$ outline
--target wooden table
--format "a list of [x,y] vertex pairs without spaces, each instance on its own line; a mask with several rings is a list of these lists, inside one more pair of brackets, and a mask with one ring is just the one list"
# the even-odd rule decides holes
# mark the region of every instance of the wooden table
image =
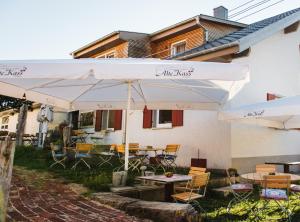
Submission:
[[173,200],[171,196],[174,192],[174,184],[178,182],[186,182],[192,179],[192,177],[187,175],[174,174],[173,177],[171,177],[169,178],[164,175],[145,176],[139,177],[138,178],[138,179],[145,180],[153,181],[165,184],[165,201],[169,202]]
[[[253,181],[257,183],[261,183],[264,179],[264,175],[270,175],[267,173],[246,173],[248,174],[244,174],[240,175],[240,177],[246,180],[248,180]],[[300,181],[300,175],[285,173],[275,173],[275,175],[290,175],[291,177],[291,181],[295,182],[296,181]]]
[[266,164],[281,165],[283,165],[284,169],[284,173],[290,173],[290,171],[289,167],[295,165],[300,165],[300,162],[266,162]]

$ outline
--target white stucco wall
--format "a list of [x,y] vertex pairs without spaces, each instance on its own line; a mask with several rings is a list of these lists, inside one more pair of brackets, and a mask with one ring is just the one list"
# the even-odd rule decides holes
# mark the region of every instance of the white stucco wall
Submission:
[[[203,111],[194,111],[188,110],[184,111],[184,127],[177,127],[170,129],[142,129],[143,117],[143,112],[137,110],[132,112],[130,119],[130,142],[137,142],[143,146],[150,145],[160,147],[164,147],[168,144],[176,143],[181,144],[181,148],[178,154],[177,164],[183,166],[190,166],[191,158],[197,158],[198,148],[200,154],[200,158],[207,158],[209,168],[220,168],[229,167],[231,159],[230,152],[229,134],[230,132],[228,124],[217,120],[217,112]],[[116,131],[108,134],[105,138],[104,143],[122,143],[123,131]],[[123,112],[123,121],[124,117],[125,112]]]
[[[300,28],[298,31],[293,33],[285,34],[281,31],[275,35],[251,47],[251,51],[250,56],[234,60],[233,63],[244,63],[250,65],[251,75],[250,82],[243,89],[230,103],[231,107],[236,107],[247,104],[266,101],[266,93],[268,92],[282,95],[283,96],[292,96],[300,93],[300,55],[299,51],[300,37]],[[255,126],[233,123],[231,129],[231,152],[233,158],[246,157],[270,156],[283,155],[291,155],[300,154],[300,131],[284,131]]]

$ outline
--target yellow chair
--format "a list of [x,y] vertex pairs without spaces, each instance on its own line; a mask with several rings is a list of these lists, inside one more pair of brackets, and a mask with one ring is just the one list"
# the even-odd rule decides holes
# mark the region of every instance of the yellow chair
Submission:
[[[188,175],[191,176],[195,176],[204,174],[206,172],[206,168],[196,167],[190,167],[190,169]],[[183,191],[187,189],[185,185],[187,184],[179,183],[176,187],[175,185],[175,190],[176,192],[181,191]]]
[[[131,170],[135,170],[139,171],[139,167],[141,164],[141,158],[138,157],[140,156],[137,156],[131,153],[129,153],[128,160],[128,169]],[[125,145],[123,144],[116,146],[116,151],[119,158],[119,160],[121,164],[121,166],[116,168],[117,172],[118,171],[122,168],[124,168],[125,162]]]
[[157,155],[156,157],[159,163],[159,167],[162,167],[165,172],[165,168],[173,168],[174,172],[177,166],[175,162],[177,157],[177,153],[180,147],[180,145],[178,144],[168,144],[165,149],[162,153],[162,154]]
[[192,180],[187,182],[185,191],[181,193],[179,193],[172,195],[173,199],[177,202],[180,202],[187,203],[199,208],[200,210],[204,211],[204,210],[201,206],[197,200],[205,197],[208,182],[209,182],[210,173],[204,173],[197,175],[193,175]]
[[[289,205],[289,196],[291,181],[291,176],[289,175],[264,175],[263,186],[263,188],[261,192],[260,197],[264,202],[263,209],[259,210],[263,210],[267,208],[271,201],[274,201],[279,207],[281,211],[285,214],[288,219],[288,221],[291,221],[291,211],[288,209]],[[284,206],[283,203],[287,203]]]
[[73,166],[72,169],[75,169],[77,165],[81,162],[82,162],[90,169],[91,169],[90,165],[87,163],[86,159],[90,159],[92,157],[90,153],[93,148],[93,144],[81,143],[77,143],[76,146],[75,155],[75,159],[79,159],[78,160]]

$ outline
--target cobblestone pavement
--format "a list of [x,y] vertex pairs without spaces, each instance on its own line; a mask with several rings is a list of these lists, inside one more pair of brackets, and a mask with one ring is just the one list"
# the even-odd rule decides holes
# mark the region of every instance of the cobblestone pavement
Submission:
[[14,169],[10,194],[10,200],[7,218],[7,221],[32,221],[37,222],[52,221],[59,222],[68,221],[72,222],[83,221],[123,222],[128,221],[137,222],[142,220],[127,215],[123,212],[103,205],[84,197],[76,192],[70,186],[65,184],[60,180],[43,175],[37,172],[27,171],[23,169]]

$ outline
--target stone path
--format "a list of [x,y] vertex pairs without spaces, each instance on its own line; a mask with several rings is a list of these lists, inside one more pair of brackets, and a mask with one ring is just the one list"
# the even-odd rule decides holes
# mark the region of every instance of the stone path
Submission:
[[75,222],[83,221],[122,222],[137,222],[142,220],[126,215],[124,212],[102,205],[86,198],[74,191],[70,186],[63,183],[64,182],[50,177],[46,174],[43,174],[18,168],[14,170],[10,195],[10,205],[8,211],[7,221],[32,221],[36,222],[53,221],[61,222],[66,221]]

